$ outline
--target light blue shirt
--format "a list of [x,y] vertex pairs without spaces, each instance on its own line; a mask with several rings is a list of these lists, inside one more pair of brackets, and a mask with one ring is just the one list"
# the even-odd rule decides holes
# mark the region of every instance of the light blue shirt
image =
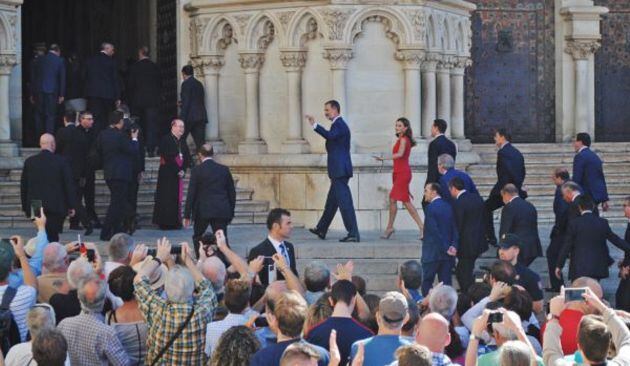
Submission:
[[358,350],[359,343],[363,343],[365,352],[363,366],[379,366],[388,365],[395,361],[395,352],[401,346],[413,344],[401,336],[395,335],[378,335],[373,337],[355,342],[351,348],[351,360],[354,358]]
[[[45,230],[41,230],[37,232],[36,241],[36,247],[35,251],[33,255],[28,261],[30,267],[36,277],[41,275],[42,271],[43,257],[43,252],[45,248],[48,244],[48,239]],[[21,268],[14,271],[9,274],[8,282],[10,287],[17,288],[24,283],[24,278],[23,271]]]

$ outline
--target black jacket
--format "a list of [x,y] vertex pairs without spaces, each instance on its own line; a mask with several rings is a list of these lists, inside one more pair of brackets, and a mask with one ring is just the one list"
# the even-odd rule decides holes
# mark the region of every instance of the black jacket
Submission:
[[161,80],[159,67],[149,59],[144,59],[138,61],[131,66],[128,73],[128,88],[127,95],[132,109],[139,108],[155,107],[160,104],[161,88]]
[[457,154],[457,150],[455,144],[444,135],[440,135],[431,141],[428,148],[428,159],[427,178],[425,184],[438,182],[440,176],[437,165],[437,160],[440,155],[445,154],[449,154],[455,159]]
[[207,122],[207,116],[205,106],[204,88],[201,82],[191,76],[182,83],[181,90],[181,107],[180,118],[184,121],[188,128],[190,127],[190,123],[197,122]]
[[105,180],[120,180],[130,182],[133,175],[133,167],[134,161],[137,157],[139,147],[137,141],[133,141],[122,131],[112,127],[109,127],[99,133],[96,144],[102,160]]
[[554,197],[553,208],[555,220],[551,231],[550,238],[556,238],[563,235],[566,228],[566,222],[569,208],[569,204],[565,201],[562,195],[561,186],[557,186],[555,192]]
[[58,129],[56,136],[56,153],[64,157],[71,166],[73,179],[77,180],[85,176],[85,172],[90,144],[87,135],[74,125],[72,124]]
[[608,221],[591,213],[585,212],[583,215],[570,221],[568,227],[564,244],[559,255],[557,267],[562,269],[568,257],[570,258],[569,275],[570,280],[585,276],[597,279],[607,278],[609,275],[609,267],[614,261],[610,256],[607,241],[609,241],[627,253],[630,251],[630,245],[618,236],[613,233],[609,225]]
[[195,220],[200,219],[214,219],[218,218],[231,220],[234,216],[236,200],[236,193],[233,178],[228,167],[217,163],[211,159],[207,160],[193,168],[191,172],[185,207],[184,218]]
[[488,249],[484,234],[484,202],[478,193],[463,192],[458,199],[452,201],[452,205],[460,241],[457,256],[460,258],[476,258]]
[[527,194],[522,190],[522,186],[525,179],[526,173],[524,158],[520,151],[514,147],[511,143],[507,143],[503,148],[499,149],[497,153],[496,170],[498,180],[492,189],[490,195],[499,195],[502,188],[507,184],[512,183],[518,188],[521,198],[526,198]]
[[537,257],[542,256],[542,250],[541,243],[539,238],[537,222],[537,212],[535,207],[529,202],[519,197],[517,197],[503,207],[501,215],[500,232],[500,237],[507,233],[516,234],[521,240],[522,244],[519,255],[518,261],[522,263],[527,263]]
[[87,60],[85,67],[85,95],[88,97],[95,97],[113,100],[120,99],[120,87],[116,62],[112,57],[108,56],[101,51]]
[[[255,247],[251,249],[248,255],[248,262],[260,256],[270,257],[277,253],[278,253],[272,243],[271,243],[268,238]],[[265,258],[263,270],[258,274],[262,285],[266,287],[269,283],[268,274],[268,266],[274,263],[271,258]],[[295,253],[293,244],[285,241],[284,243],[287,249],[290,261],[290,267],[292,272],[297,276],[298,274],[296,267]],[[277,280],[284,280],[284,276],[277,270],[276,272],[277,276]]]
[[47,150],[43,150],[38,154],[30,157],[25,160],[21,178],[21,197],[22,209],[27,217],[31,217],[31,200],[41,200],[44,208],[45,212],[60,215],[66,215],[69,209],[75,208],[76,195],[70,167],[66,159]]

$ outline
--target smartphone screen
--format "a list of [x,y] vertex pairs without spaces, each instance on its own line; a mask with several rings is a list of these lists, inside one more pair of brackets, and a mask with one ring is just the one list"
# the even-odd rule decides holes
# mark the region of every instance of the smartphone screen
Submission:
[[31,200],[31,218],[33,218],[37,217],[37,218],[41,217],[42,200]]
[[95,250],[93,249],[87,249],[87,258],[89,262],[95,262]]
[[586,288],[565,288],[564,293],[565,298],[565,302],[578,301],[584,301],[584,299],[582,295],[586,292]]
[[499,312],[492,312],[494,313],[490,313],[488,317],[488,323],[502,323],[503,321],[503,313]]
[[275,264],[271,264],[267,266],[268,270],[268,283],[271,283],[276,281],[277,277],[276,271]]
[[11,239],[6,238],[2,238],[0,241],[5,244],[12,245],[11,240]]

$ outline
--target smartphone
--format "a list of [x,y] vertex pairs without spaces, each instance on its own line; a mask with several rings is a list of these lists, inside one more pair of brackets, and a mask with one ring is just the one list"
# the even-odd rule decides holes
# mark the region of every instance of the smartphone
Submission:
[[151,256],[155,258],[157,253],[157,249],[153,248],[151,248],[147,250],[147,256]]
[[271,283],[276,281],[277,277],[276,268],[275,269],[275,264],[271,264],[267,266],[268,276],[268,283]]
[[565,288],[564,290],[565,302],[578,301],[584,301],[583,295],[586,291],[586,288]]
[[499,312],[493,312],[489,314],[488,319],[488,323],[502,323],[503,321],[503,313]]
[[95,262],[95,250],[93,249],[87,249],[87,253],[86,251],[88,261],[92,263]]
[[41,217],[42,200],[31,200],[31,218],[37,218]]
[[180,255],[181,253],[181,246],[179,245],[175,246],[171,246],[170,253],[170,254],[175,255]]
[[3,243],[13,246],[12,245],[11,239],[7,238],[2,238],[0,241]]

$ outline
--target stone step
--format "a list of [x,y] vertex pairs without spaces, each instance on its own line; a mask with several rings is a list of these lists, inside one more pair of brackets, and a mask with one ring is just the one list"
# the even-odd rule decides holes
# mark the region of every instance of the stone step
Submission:
[[[554,196],[556,187],[552,184],[540,185],[542,184],[531,184],[526,180],[523,187],[530,196],[539,196],[552,197]],[[610,181],[607,182],[608,195],[619,195],[630,194],[630,187],[627,183],[616,180]],[[485,197],[489,194],[494,184],[478,184],[477,187],[481,195]]]
[[[514,143],[514,146],[524,154],[533,153],[561,153],[576,154],[571,143]],[[630,143],[624,142],[596,142],[592,144],[591,149],[598,153],[617,152],[630,152]],[[493,144],[474,144],[474,150],[479,153],[496,153],[497,147]]]
[[[566,165],[562,165],[539,163],[532,163],[530,164],[526,164],[526,172],[527,176],[545,176],[549,177],[555,168],[560,167],[564,167],[570,170],[572,169],[570,164]],[[465,170],[474,178],[477,176],[491,176],[496,178],[496,166],[492,164],[480,164],[478,165],[471,165]],[[630,162],[626,163],[604,163],[604,175],[630,172]]]
[[[546,152],[531,152],[529,153],[523,153],[526,162],[533,162],[542,159],[546,162],[558,164],[572,164],[575,156],[574,152],[569,153],[563,152],[556,152],[552,153]],[[621,151],[616,151],[612,152],[596,152],[602,160],[606,162],[625,162],[629,161],[628,152]],[[482,163],[492,164],[496,163],[497,157],[497,152],[481,152],[480,155]]]
[[[525,181],[525,185],[547,185],[553,187],[553,183],[551,180],[551,169],[545,174],[533,174],[528,171]],[[625,171],[610,171],[606,172],[606,181],[621,183],[624,182],[630,182],[630,169]],[[493,186],[497,180],[496,173],[493,166],[493,170],[491,174],[477,175],[473,175],[474,182],[477,186],[488,185]]]

